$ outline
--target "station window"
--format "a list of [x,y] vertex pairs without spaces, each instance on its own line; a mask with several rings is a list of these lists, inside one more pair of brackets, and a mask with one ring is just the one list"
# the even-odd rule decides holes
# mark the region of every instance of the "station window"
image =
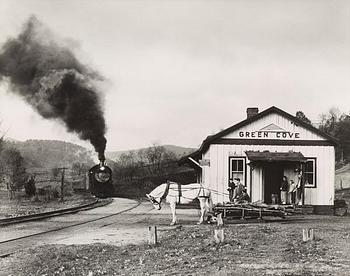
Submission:
[[306,162],[304,176],[305,174],[305,187],[310,188],[315,188],[316,186],[316,158],[311,158],[306,160],[308,161]]
[[229,160],[229,182],[232,183],[235,177],[236,178],[240,178],[240,182],[244,185],[246,185],[246,161],[244,157],[230,157]]

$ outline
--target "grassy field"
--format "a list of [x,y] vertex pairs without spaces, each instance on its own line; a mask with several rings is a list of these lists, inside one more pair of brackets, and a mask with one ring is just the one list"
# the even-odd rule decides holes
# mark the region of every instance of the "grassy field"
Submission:
[[[0,260],[4,275],[142,275],[309,275],[349,275],[350,269],[350,217],[318,216],[308,216],[294,221],[266,223],[228,224],[224,227],[225,235],[225,242],[217,246],[213,239],[213,230],[215,226],[209,225],[186,225],[178,229],[159,232],[159,246],[140,245],[117,246],[102,244],[72,246],[54,245],[32,248]],[[307,242],[302,242],[302,228],[314,228],[316,240]]]

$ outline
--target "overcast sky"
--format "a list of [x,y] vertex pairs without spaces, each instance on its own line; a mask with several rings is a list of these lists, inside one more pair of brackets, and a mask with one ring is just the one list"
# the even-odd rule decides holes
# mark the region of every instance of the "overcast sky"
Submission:
[[[262,110],[274,105],[292,114],[301,109],[312,121],[317,121],[319,114],[334,106],[345,112],[350,112],[350,1],[295,1],[267,1],[263,0],[225,1],[91,1],[52,0],[48,1],[8,1],[0,0],[0,44],[20,32],[22,24],[33,14],[59,36],[70,40],[73,49],[83,61],[99,71],[107,79],[104,86],[105,110],[108,129],[107,136],[107,150],[122,150],[147,146],[156,141],[166,144],[197,147],[205,137],[245,119],[246,107],[255,106]],[[6,131],[6,136],[21,140],[33,138],[63,140],[82,144],[76,136],[68,133],[56,122],[44,120],[19,98],[11,94],[7,86],[0,84],[0,108],[1,128]]]

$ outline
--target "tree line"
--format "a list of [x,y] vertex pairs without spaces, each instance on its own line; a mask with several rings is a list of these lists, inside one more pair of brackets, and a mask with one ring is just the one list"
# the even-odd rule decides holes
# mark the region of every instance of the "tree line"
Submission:
[[6,186],[6,188],[9,192],[10,199],[12,199],[15,191],[20,190],[24,186],[28,176],[27,177],[24,159],[21,154],[16,148],[12,147],[7,143],[5,141],[3,135],[0,139],[0,183]]
[[[341,112],[338,108],[331,108],[327,112],[320,114],[320,121],[318,125],[314,125],[324,132],[335,138],[339,144],[336,148],[336,162],[337,168],[345,164],[350,162],[350,113]],[[307,123],[312,124],[310,119],[301,111],[296,112],[296,117],[302,120]]]
[[131,181],[136,178],[147,176],[160,176],[160,175],[172,173],[178,169],[177,162],[177,158],[174,152],[169,151],[163,146],[159,144],[155,143],[153,145],[145,149],[137,151],[130,151],[121,155],[115,162],[113,168],[115,175],[116,179],[127,179]]
[[[55,166],[50,168],[39,166],[33,167],[33,159],[22,153],[23,145],[18,146],[18,143],[7,141],[4,136],[0,136],[0,189],[6,189],[8,192],[9,199],[14,199],[16,192],[24,189],[25,195],[29,197],[40,195],[47,192],[45,189],[49,189],[49,184],[45,185],[47,183],[53,183],[60,182],[62,177],[62,166]],[[93,161],[86,158],[86,152],[81,152],[81,150],[77,152],[76,161],[69,164],[68,172],[66,176],[67,180],[65,182],[69,181],[82,182],[86,181],[85,177],[86,173],[93,163]],[[61,198],[63,198],[62,188],[64,183],[61,183]],[[33,146],[26,143],[29,148]],[[66,192],[67,188],[65,187],[65,194],[70,192]],[[39,182],[40,188],[36,187]],[[79,146],[75,147],[79,150]],[[53,152],[52,150],[49,154]]]

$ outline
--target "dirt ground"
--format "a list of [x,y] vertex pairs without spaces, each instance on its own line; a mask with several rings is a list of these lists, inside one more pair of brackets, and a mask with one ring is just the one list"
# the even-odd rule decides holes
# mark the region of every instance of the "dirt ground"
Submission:
[[[100,243],[76,245],[53,245],[37,247],[25,250],[9,257],[0,260],[0,266],[3,271],[1,275],[136,275],[284,275],[350,275],[350,217],[318,216],[295,217],[295,220],[266,223],[253,223],[238,221],[224,226],[225,242],[219,245],[214,244],[213,235],[214,225],[203,225],[185,224],[181,227],[174,229],[165,228],[159,232],[159,244],[155,246],[149,246],[143,242],[138,244],[120,246]],[[316,240],[307,242],[302,242],[302,228],[314,228]]]
[[16,199],[10,200],[8,198],[7,191],[0,191],[0,219],[10,217],[33,214],[61,209],[77,206],[88,203],[93,202],[94,198],[90,194],[86,193],[82,194],[76,194],[64,197],[64,202],[60,202],[60,199],[52,199],[49,201],[42,200],[36,201],[32,198],[26,198],[21,194],[17,194]]

